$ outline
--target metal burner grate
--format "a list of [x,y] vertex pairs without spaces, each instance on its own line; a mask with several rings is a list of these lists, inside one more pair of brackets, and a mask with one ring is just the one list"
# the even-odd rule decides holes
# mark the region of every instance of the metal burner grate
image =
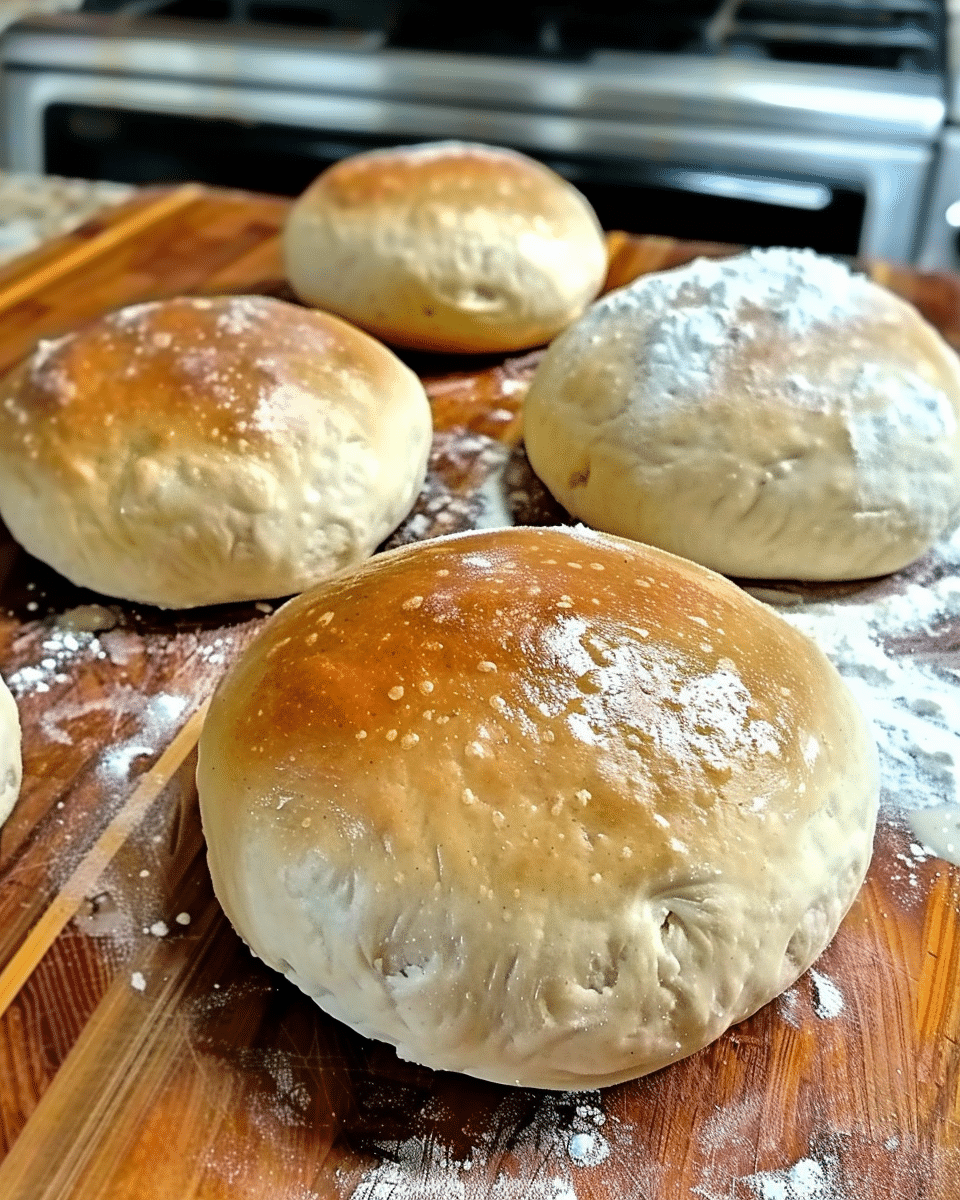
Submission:
[[731,52],[756,53],[776,60],[928,71],[943,69],[943,10],[936,0],[750,0],[739,0],[729,27],[726,45]]
[[241,25],[259,25],[366,32],[383,45],[413,50],[559,61],[586,61],[601,52],[692,54],[932,72],[944,70],[944,16],[942,0],[651,0],[630,7],[606,0],[583,3],[524,3],[520,0],[490,0],[480,9],[450,4],[449,0],[86,0],[85,11],[112,12],[127,18],[156,16]]

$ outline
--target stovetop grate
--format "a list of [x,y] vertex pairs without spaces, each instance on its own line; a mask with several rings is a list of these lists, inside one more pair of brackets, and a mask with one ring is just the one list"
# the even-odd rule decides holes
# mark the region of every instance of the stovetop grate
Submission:
[[609,0],[593,0],[589,3],[524,3],[520,0],[488,0],[480,10],[452,4],[447,0],[85,0],[84,10],[136,16],[171,17],[228,24],[367,31],[377,34],[381,45],[417,50],[516,57],[558,61],[584,61],[599,51],[679,53],[941,73],[945,68],[943,0],[646,0],[630,9]]

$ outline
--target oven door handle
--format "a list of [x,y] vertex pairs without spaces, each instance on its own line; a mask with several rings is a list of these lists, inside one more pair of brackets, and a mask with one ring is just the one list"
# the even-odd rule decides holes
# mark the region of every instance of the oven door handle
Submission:
[[680,167],[651,168],[649,180],[657,185],[678,190],[813,212],[825,210],[834,198],[831,188],[823,183],[799,181]]

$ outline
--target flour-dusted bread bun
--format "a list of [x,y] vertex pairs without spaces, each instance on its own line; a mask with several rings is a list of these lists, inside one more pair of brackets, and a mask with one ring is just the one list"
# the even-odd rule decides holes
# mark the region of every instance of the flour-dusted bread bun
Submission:
[[18,797],[22,780],[21,741],[21,732],[17,707],[12,695],[4,682],[0,678],[0,827],[6,821]]
[[531,465],[560,503],[589,525],[660,546],[730,575],[817,580],[863,578],[896,570],[918,557],[960,520],[960,359],[911,306],[873,282],[811,252],[769,249],[722,261],[699,261],[676,271],[647,276],[599,301],[576,326],[554,341],[533,379],[525,407],[525,441]]
[[0,514],[21,545],[73,581],[106,594],[174,608],[287,595],[366,557],[409,511],[423,483],[432,427],[428,400],[417,377],[380,343],[336,318],[262,296],[172,299],[123,308],[37,350],[0,387]]
[[394,345],[435,351],[495,353],[541,345],[576,318],[599,292],[608,266],[605,244],[597,217],[584,197],[556,173],[522,154],[489,146],[444,142],[367,152],[340,161],[322,173],[292,206],[284,236],[286,271],[293,288],[304,301],[340,314]]
[[389,552],[293,600],[276,614],[216,691],[201,739],[197,778],[214,890],[249,947],[336,1017],[415,1061],[510,1084],[570,1089],[602,1086],[650,1072],[700,1048],[789,986],[826,946],[862,881],[870,855],[877,803],[875,748],[856,703],[832,666],[805,637],[723,578],[656,549],[584,530],[519,528],[448,537]]

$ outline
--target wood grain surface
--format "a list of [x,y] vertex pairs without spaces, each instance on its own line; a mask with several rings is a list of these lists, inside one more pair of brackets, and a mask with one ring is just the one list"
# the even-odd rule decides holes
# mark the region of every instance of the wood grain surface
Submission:
[[[443,1199],[806,1200],[947,1200],[960,1194],[960,870],[930,856],[914,862],[911,887],[896,884],[911,836],[894,822],[882,820],[868,882],[817,969],[843,992],[843,1010],[826,1012],[810,977],[700,1053],[647,1079],[597,1092],[570,1094],[509,1089],[411,1066],[334,1022],[242,948],[210,892],[193,783],[194,749],[209,692],[273,606],[262,603],[170,614],[82,592],[22,552],[5,534],[0,541],[0,667],[17,695],[24,731],[25,783],[0,840],[0,1193],[3,1200]],[[288,297],[276,242],[287,201],[192,186],[145,193],[0,271],[0,369],[10,366],[37,341],[120,304],[180,293],[257,292]],[[536,523],[565,519],[532,477],[522,451],[520,404],[537,352],[505,361],[409,356],[431,395],[436,428],[429,483],[391,545],[502,519]],[[952,276],[922,276],[891,264],[864,264],[873,275],[916,303],[960,347],[960,290]],[[610,287],[701,253],[723,255],[736,249],[612,233]],[[956,630],[939,648],[960,668]]]

